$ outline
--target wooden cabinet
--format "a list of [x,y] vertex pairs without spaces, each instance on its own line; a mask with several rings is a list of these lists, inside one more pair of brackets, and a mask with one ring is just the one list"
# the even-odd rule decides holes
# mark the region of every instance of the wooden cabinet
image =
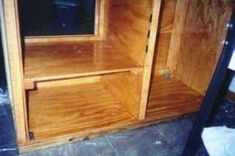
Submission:
[[129,129],[147,125],[197,111],[199,107],[215,68],[223,46],[222,42],[225,38],[227,30],[226,25],[229,21],[233,7],[233,1],[185,0],[118,0],[96,0],[95,19],[95,33],[91,35],[24,36],[20,30],[20,22],[17,0],[3,0],[3,7],[7,44],[7,52],[8,60],[10,80],[15,122],[20,150],[24,151],[48,147],[107,133],[115,132],[124,129]]

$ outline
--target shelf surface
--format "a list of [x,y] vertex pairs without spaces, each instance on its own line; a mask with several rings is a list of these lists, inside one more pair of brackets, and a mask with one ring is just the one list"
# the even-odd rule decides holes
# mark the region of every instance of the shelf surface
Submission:
[[29,91],[29,121],[30,131],[34,132],[35,138],[38,141],[50,138],[64,136],[72,136],[72,134],[84,135],[94,134],[117,129],[136,127],[160,120],[160,121],[169,118],[178,117],[184,114],[195,112],[199,109],[202,100],[202,96],[176,79],[172,78],[168,80],[156,75],[153,80],[151,85],[149,102],[147,108],[147,112],[145,120],[137,120],[127,111],[123,104],[118,101],[115,96],[103,86],[101,82],[68,86],[61,86],[49,88],[43,88],[33,91]]
[[[188,113],[192,113],[198,111],[203,97],[180,81],[174,78],[167,80],[159,76],[155,76],[152,82],[150,90],[150,97],[147,109],[146,119],[142,120],[136,120],[126,109],[106,87],[100,82],[88,84],[61,86],[49,88],[43,88],[33,91],[29,91],[29,130],[33,132],[35,137],[34,143],[39,143],[44,140],[58,144],[58,139],[64,138],[66,140],[77,138],[88,138],[91,136],[109,132],[116,132],[123,129],[130,129],[145,126],[154,123],[178,117]],[[24,148],[35,147],[30,145],[30,144]]]
[[29,92],[29,123],[30,131],[34,132],[35,138],[37,140],[52,138],[57,136],[61,136],[78,132],[91,132],[95,130],[100,128],[104,128],[108,129],[115,126],[120,125],[125,125],[134,121],[134,117],[127,111],[123,104],[121,104],[99,81],[98,83],[84,84],[80,85],[64,86],[49,88],[42,88],[38,90],[32,91]]
[[95,42],[85,42],[83,43],[67,43],[50,45],[46,44],[38,45],[26,45],[24,55],[24,64],[25,80],[30,81],[40,81],[67,78],[100,74],[128,71],[134,69],[139,69],[141,66],[134,61],[129,58],[124,52],[113,49],[112,45]]
[[160,76],[155,76],[152,81],[152,83],[150,88],[150,92],[149,101],[147,107],[147,118],[152,119],[150,118],[154,118],[157,116],[173,116],[178,114],[194,112],[198,110],[202,101],[203,96],[198,93],[178,80],[174,78],[166,79]]

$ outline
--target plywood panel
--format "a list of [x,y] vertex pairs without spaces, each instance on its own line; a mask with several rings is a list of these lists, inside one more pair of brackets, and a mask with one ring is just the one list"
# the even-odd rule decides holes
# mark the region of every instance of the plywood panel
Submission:
[[[54,89],[50,91],[48,89],[34,92],[34,96],[31,100],[35,101],[34,106],[31,106],[32,111],[37,112],[41,111],[43,114],[35,114],[35,116],[31,118],[31,122],[36,121],[33,125],[36,131],[34,131],[37,137],[32,141],[20,146],[21,151],[37,150],[35,149],[45,148],[84,139],[87,139],[104,134],[111,133],[127,129],[131,129],[156,123],[173,118],[182,116],[183,114],[195,112],[199,109],[202,98],[202,96],[190,88],[185,85],[180,81],[173,78],[168,80],[158,76],[153,78],[154,82],[151,87],[150,96],[150,100],[147,109],[147,114],[145,120],[137,120],[125,111],[125,107],[122,107],[115,97],[97,82],[93,84],[85,85],[88,90],[85,89],[80,85],[76,87],[66,87],[59,87],[58,89]],[[49,95],[58,99],[55,103],[48,104],[47,100],[51,101],[44,91],[49,91]],[[82,96],[83,95],[90,97],[85,99],[84,98],[75,100],[74,97]],[[39,96],[44,96],[48,99],[42,101]],[[50,124],[54,119],[57,125]],[[68,96],[56,96],[56,95],[66,94]],[[82,115],[79,110],[80,106],[83,112]],[[94,119],[91,115],[93,113],[96,114]],[[78,89],[83,89],[78,95]],[[54,118],[61,118],[60,122]],[[70,129],[64,128],[68,126],[72,128]],[[50,128],[56,131],[50,132]],[[96,104],[91,104],[93,100]],[[52,111],[56,108],[56,112]],[[40,101],[41,105],[37,102]],[[96,94],[96,97],[92,96]],[[71,132],[75,132],[72,135]],[[62,127],[62,129],[58,129]]]
[[147,115],[151,116],[155,114],[158,114],[159,111],[168,111],[176,109],[176,110],[180,111],[184,111],[185,108],[199,108],[200,104],[202,100],[202,95],[201,95],[192,89],[188,87],[180,81],[174,78],[166,79],[160,76],[154,76],[152,80],[152,85],[151,83],[150,91],[149,102],[147,106]]
[[113,93],[113,94],[119,101],[123,103],[123,104],[132,115],[137,119],[138,119],[139,111],[139,107],[141,92],[142,86],[141,88],[142,82],[142,73],[138,73],[136,74],[128,72],[126,72],[124,73],[116,74],[106,75],[102,77],[102,81],[104,85],[109,91]]
[[147,38],[149,27],[149,21],[152,10],[153,5],[153,0],[107,0],[105,6],[105,18],[104,27],[106,40],[112,43],[116,48],[120,49],[124,49],[125,53],[126,51],[132,59],[143,65],[145,56],[145,50],[147,43]]
[[220,0],[213,1],[209,0],[190,0],[188,6],[187,14],[181,43],[179,59],[178,58],[176,76],[182,81],[202,94],[206,92],[207,88],[222,50],[222,42],[225,38],[226,32],[226,25],[230,19],[232,7],[232,1]]
[[25,50],[25,63],[24,67],[25,75],[25,80],[30,81],[40,81],[58,79],[65,78],[69,78],[83,76],[100,74],[116,72],[127,71],[140,67],[140,65],[131,59],[126,53],[119,49],[115,49],[110,45],[99,42],[83,42],[81,43],[52,44],[26,45]]
[[158,75],[163,73],[166,69],[166,65],[168,56],[169,48],[172,32],[172,28],[175,15],[176,1],[177,0],[163,0],[162,3],[160,15],[159,26],[159,30],[158,34],[155,48],[154,65],[154,74]]
[[24,95],[25,95],[23,86],[24,86],[23,80],[22,59],[20,38],[19,31],[18,15],[17,8],[17,1],[15,0],[4,0],[3,3],[4,13],[6,33],[7,45],[8,58],[10,70],[11,84],[12,88],[8,88],[13,90],[12,91],[12,99],[14,111],[13,111],[15,119],[15,123],[17,131],[17,139],[18,143],[25,143],[27,139],[27,120],[26,122],[27,117],[25,101],[25,99]]
[[37,140],[45,139],[60,136],[71,134],[79,132],[89,131],[104,127],[111,127],[117,125],[123,125],[135,119],[120,102],[108,91],[105,88],[101,83],[98,82],[96,83],[80,85],[74,85],[54,87],[48,88],[49,87],[41,88],[37,90],[29,92],[29,121],[30,131],[34,132],[35,138]]
[[175,72],[180,51],[180,48],[182,40],[185,23],[186,18],[187,14],[188,4],[188,0],[180,0],[182,1],[177,1],[175,13],[175,16],[172,30],[172,34],[169,48],[169,52],[167,60],[167,70],[171,73],[173,73],[170,75],[174,75]]
[[142,85],[142,89],[139,114],[139,119],[144,119],[146,115],[146,108],[148,100],[149,93],[149,89],[152,72],[153,62],[154,50],[155,48],[156,36],[158,32],[159,19],[159,15],[161,6],[161,0],[154,0],[152,14],[150,22],[149,31],[148,44],[146,48],[146,55],[144,65],[143,76]]

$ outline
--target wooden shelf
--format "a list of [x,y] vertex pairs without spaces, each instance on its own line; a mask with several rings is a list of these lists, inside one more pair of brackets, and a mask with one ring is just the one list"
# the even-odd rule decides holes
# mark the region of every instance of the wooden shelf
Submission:
[[158,76],[154,77],[150,92],[150,99],[147,108],[147,112],[145,120],[138,120],[132,116],[130,112],[126,109],[124,104],[122,103],[99,81],[95,83],[82,84],[62,86],[51,86],[28,92],[29,102],[29,125],[30,131],[34,132],[35,137],[35,141],[44,140],[50,138],[54,138],[62,136],[66,136],[70,137],[73,133],[81,136],[104,132],[110,131],[115,129],[136,127],[146,125],[157,120],[162,120],[175,117],[178,117],[184,114],[195,112],[198,110],[202,100],[202,96],[176,79],[172,78],[168,80]]
[[166,79],[160,76],[154,76],[150,89],[149,104],[148,102],[147,109],[147,118],[151,119],[161,114],[161,118],[164,118],[164,113],[165,115],[166,116],[173,116],[178,114],[194,112],[198,110],[202,101],[203,96],[198,93],[178,80],[174,78]]
[[63,43],[51,45],[45,44],[37,45],[33,44],[25,46],[24,60],[24,64],[25,80],[30,82],[31,81],[41,81],[59,79],[86,76],[101,74],[120,72],[141,69],[141,65],[130,59],[125,52],[114,49],[112,45],[95,42],[84,42],[80,43]]
[[95,83],[64,86],[39,88],[41,89],[28,92],[29,102],[29,125],[30,131],[34,132],[35,140],[39,140],[62,136],[79,132],[81,133],[86,132],[92,132],[99,128],[103,128],[107,129],[112,128],[118,125],[123,126],[134,121],[135,119],[127,110],[124,105],[117,100],[110,91],[109,91],[103,86],[101,82]]

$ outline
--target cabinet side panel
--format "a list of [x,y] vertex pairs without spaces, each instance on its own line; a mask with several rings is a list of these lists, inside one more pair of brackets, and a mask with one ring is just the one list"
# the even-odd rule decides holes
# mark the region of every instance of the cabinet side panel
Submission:
[[189,0],[184,27],[177,65],[176,73],[176,77],[186,84],[200,93],[205,94],[210,80],[212,76],[223,47],[222,41],[224,40],[227,32],[226,25],[229,22],[233,6],[232,1],[222,0],[210,1],[212,0]]
[[21,48],[19,34],[19,30],[18,17],[16,0],[4,0],[3,3],[4,12],[5,20],[6,36],[7,42],[8,60],[10,68],[11,83],[12,89],[12,99],[14,111],[17,134],[18,143],[24,143],[26,140],[26,133],[27,123],[25,120],[26,111],[24,103],[25,99],[24,95],[23,80],[23,72],[22,63]]

